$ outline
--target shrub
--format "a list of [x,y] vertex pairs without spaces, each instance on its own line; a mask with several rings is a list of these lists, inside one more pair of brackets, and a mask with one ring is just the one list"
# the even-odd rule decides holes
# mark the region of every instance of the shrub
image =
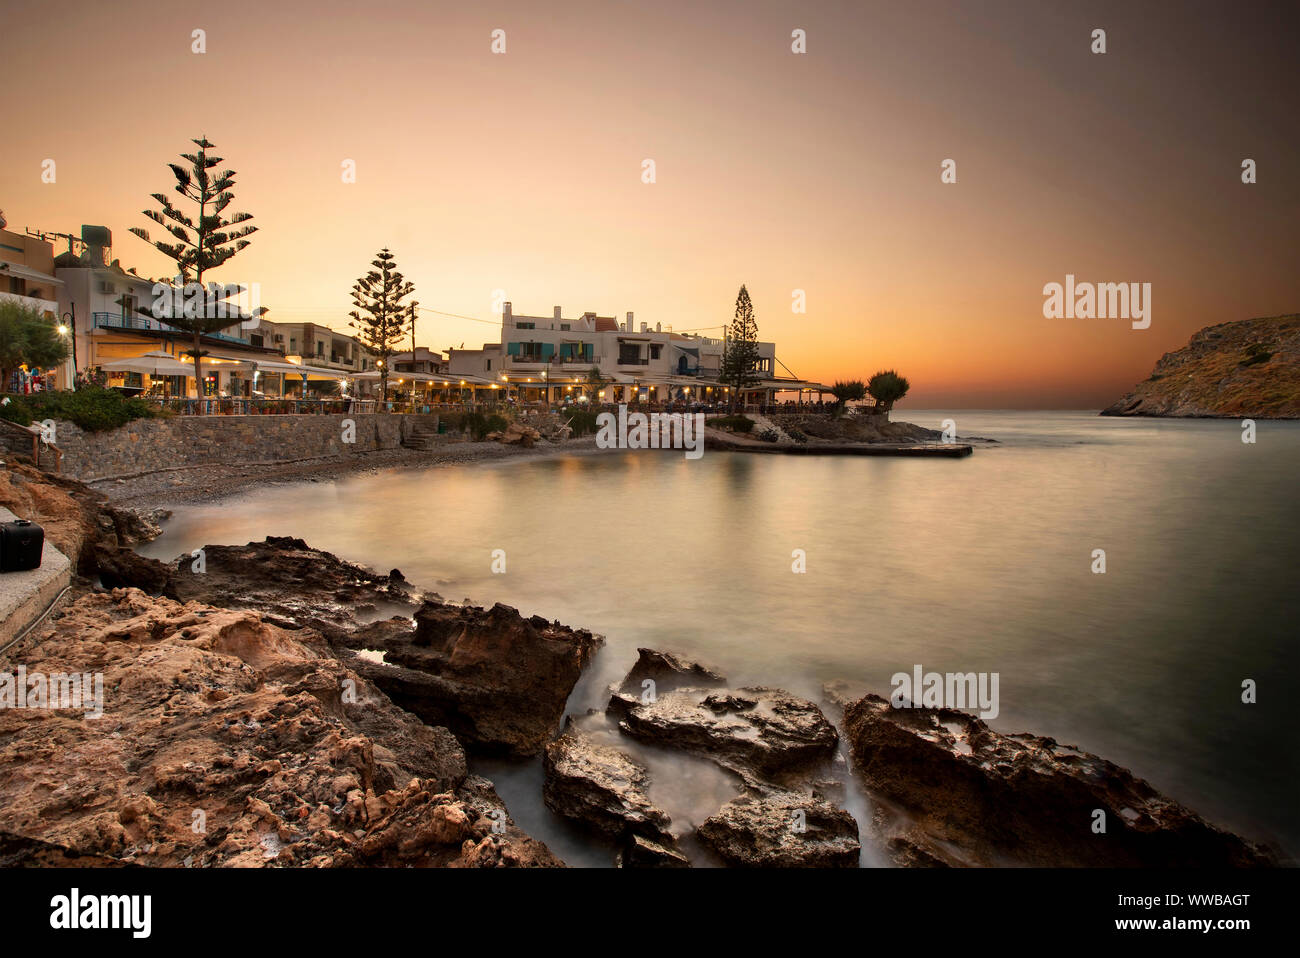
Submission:
[[458,431],[471,435],[475,440],[483,441],[489,432],[505,430],[510,423],[506,418],[498,414],[488,414],[478,411],[443,413],[440,420],[449,429]]
[[[70,421],[84,430],[93,432],[114,429],[136,419],[162,417],[169,414],[150,402],[134,397],[127,397],[117,390],[87,385],[75,392],[59,391],[44,392],[11,398],[11,403],[4,407],[4,418],[26,423],[32,420],[59,419]],[[20,420],[17,415],[26,415],[26,420]],[[23,410],[14,408],[21,405]]]
[[563,410],[563,416],[568,418],[573,436],[580,436],[598,432],[597,418],[600,411],[577,407],[568,407]]
[[794,427],[790,427],[785,430],[788,436],[797,443],[804,443],[808,441],[807,435],[801,430]]
[[779,434],[774,428],[766,427],[758,433],[757,437],[760,441],[774,443],[779,440]]
[[836,398],[838,403],[842,405],[850,401],[861,401],[867,396],[867,387],[862,381],[858,380],[841,381],[837,380],[831,388],[831,392]]
[[8,401],[0,404],[0,418],[26,426],[37,417],[33,408],[24,401],[24,397],[16,395],[2,397]]
[[867,390],[882,412],[889,413],[894,403],[904,398],[910,387],[909,381],[892,370],[878,372],[872,376],[867,386]]
[[754,426],[754,422],[744,415],[735,414],[716,418],[710,421],[709,425],[739,433],[750,433]]

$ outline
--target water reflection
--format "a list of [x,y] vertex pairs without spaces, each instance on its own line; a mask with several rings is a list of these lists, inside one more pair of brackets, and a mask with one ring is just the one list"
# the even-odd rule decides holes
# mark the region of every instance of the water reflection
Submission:
[[[825,680],[844,679],[884,691],[896,670],[995,671],[1001,674],[1000,730],[1044,733],[1112,758],[1221,823],[1300,846],[1290,794],[1300,768],[1281,708],[1298,692],[1294,571],[1300,563],[1300,511],[1294,489],[1300,465],[1300,423],[1262,423],[1256,446],[1243,446],[1237,422],[1114,421],[1084,414],[961,413],[961,433],[997,437],[1004,443],[963,460],[756,456],[710,453],[696,462],[668,453],[634,453],[406,471],[274,487],[217,504],[180,508],[148,553],[167,559],[202,545],[289,534],[377,569],[399,568],[412,581],[452,599],[498,602],[607,634],[609,642],[571,701],[575,709],[603,706],[603,690],[632,664],[637,646],[667,647],[714,664],[740,683],[777,685],[814,697]],[[1242,706],[1238,690],[1244,677],[1260,683],[1260,704]],[[1091,551],[1106,549],[1108,572],[1091,574]],[[507,574],[489,570],[493,549],[507,551]],[[795,548],[807,551],[807,574],[790,571]]]

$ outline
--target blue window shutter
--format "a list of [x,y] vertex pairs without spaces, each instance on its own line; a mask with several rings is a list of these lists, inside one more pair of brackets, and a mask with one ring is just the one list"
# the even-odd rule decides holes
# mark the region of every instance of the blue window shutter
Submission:
[[516,342],[511,342],[507,344],[507,355],[518,356],[520,353],[520,343]]
[[542,356],[544,360],[549,360],[554,356],[555,350],[554,344],[548,343],[544,343],[542,346]]

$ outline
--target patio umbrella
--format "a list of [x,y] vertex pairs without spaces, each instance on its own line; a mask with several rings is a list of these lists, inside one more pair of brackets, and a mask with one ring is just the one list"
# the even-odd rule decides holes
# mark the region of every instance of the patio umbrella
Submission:
[[194,376],[194,367],[192,362],[184,362],[165,352],[157,350],[148,352],[138,357],[111,361],[101,364],[101,368],[108,370],[138,372],[154,376]]

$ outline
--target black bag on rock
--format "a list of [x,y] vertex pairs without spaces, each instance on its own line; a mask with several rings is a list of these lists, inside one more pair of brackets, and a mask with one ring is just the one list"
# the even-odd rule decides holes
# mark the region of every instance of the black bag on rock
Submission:
[[10,572],[36,569],[40,567],[42,557],[44,533],[41,526],[28,520],[18,519],[0,524],[0,572]]

